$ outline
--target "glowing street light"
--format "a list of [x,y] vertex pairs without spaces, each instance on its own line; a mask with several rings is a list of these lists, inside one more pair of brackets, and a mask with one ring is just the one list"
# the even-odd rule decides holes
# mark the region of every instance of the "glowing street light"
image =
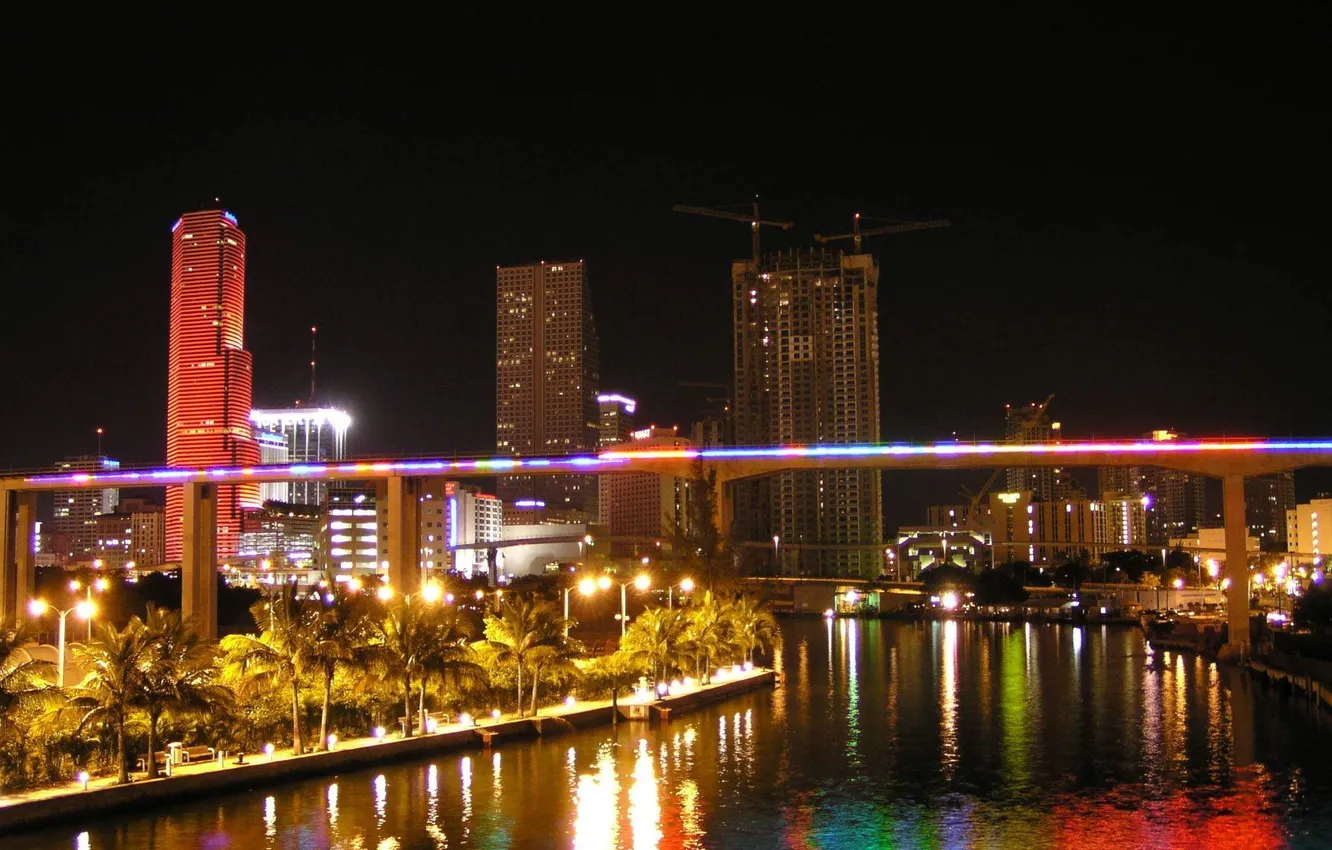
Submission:
[[[651,585],[651,578],[644,572],[633,579],[633,580],[625,582],[619,582],[621,589],[621,614],[620,618],[621,628],[621,635],[624,636],[626,630],[627,614],[627,607],[626,590],[628,585],[632,584],[640,591],[646,591]],[[609,586],[610,579],[604,576],[602,578],[606,580]]]
[[[564,617],[564,636],[566,640],[569,635],[569,622],[570,618],[569,601],[570,593],[573,588],[571,585],[563,589]],[[577,586],[580,593],[585,596],[591,596],[598,588],[598,583],[590,577],[586,577],[579,582]]]
[[66,624],[66,618],[71,613],[76,613],[80,618],[91,619],[96,610],[91,602],[84,601],[69,609],[63,610],[54,608],[42,600],[33,598],[28,605],[29,612],[35,617],[40,617],[49,610],[54,611],[59,616],[58,639],[58,687],[65,688]]
[[[86,601],[91,607],[92,603],[92,596],[95,589],[98,592],[105,592],[109,587],[109,581],[103,577],[99,577],[89,582],[86,587]],[[82,587],[81,583],[76,579],[71,581],[69,585],[71,592],[77,593]],[[92,617],[90,616],[87,622],[87,638],[90,642],[92,638],[93,626]]]
[[386,602],[392,598],[393,594],[393,590],[391,586],[386,584],[380,586],[376,592],[377,597],[382,601]]
[[[679,582],[679,587],[682,593],[689,593],[694,590],[695,584],[691,578],[686,577]],[[674,584],[668,587],[668,610],[673,608],[673,600]]]

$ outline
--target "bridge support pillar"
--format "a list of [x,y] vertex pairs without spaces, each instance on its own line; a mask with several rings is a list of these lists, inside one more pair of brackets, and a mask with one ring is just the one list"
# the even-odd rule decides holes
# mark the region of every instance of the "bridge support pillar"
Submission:
[[198,635],[207,641],[217,639],[217,621],[217,485],[210,482],[189,482],[183,485],[182,550],[181,574],[182,588],[181,614],[183,618],[195,618]]
[[384,482],[387,528],[381,524],[389,563],[387,579],[394,590],[401,593],[414,593],[421,584],[420,500],[424,489],[422,479],[394,475]]
[[34,542],[36,531],[36,493],[4,490],[0,494],[0,622],[11,617],[18,623],[26,617],[26,605],[34,593],[35,579],[35,565]]
[[1231,473],[1223,477],[1223,512],[1226,561],[1225,573],[1231,582],[1226,594],[1229,632],[1226,655],[1236,660],[1244,658],[1248,654],[1249,632],[1249,579],[1244,488],[1244,475]]

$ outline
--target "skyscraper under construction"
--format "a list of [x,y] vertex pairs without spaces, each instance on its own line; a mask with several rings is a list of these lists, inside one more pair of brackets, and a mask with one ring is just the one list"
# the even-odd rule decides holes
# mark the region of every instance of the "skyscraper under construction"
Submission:
[[[879,269],[871,255],[821,249],[768,255],[759,262],[737,261],[732,265],[733,297],[736,442],[742,445],[871,443],[880,440],[877,291]],[[882,530],[881,477],[877,471],[847,469],[784,473],[759,482],[739,482],[734,485],[735,532],[739,540],[773,541],[772,556],[785,574],[876,576],[879,571]]]

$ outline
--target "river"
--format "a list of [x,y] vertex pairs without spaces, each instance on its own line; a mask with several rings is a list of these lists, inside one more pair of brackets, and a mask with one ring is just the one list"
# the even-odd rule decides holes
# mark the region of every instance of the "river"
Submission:
[[1150,652],[1137,631],[1121,627],[787,620],[775,661],[784,683],[652,726],[634,723],[268,787],[0,839],[0,848],[162,848],[344,848],[348,850],[406,850],[410,848],[964,848],[1332,847],[1332,724],[1302,701],[1264,693],[1239,672],[1193,656]]

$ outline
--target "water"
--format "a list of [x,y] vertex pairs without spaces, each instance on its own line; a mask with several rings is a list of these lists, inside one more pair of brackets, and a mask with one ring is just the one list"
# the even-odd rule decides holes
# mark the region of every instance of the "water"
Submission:
[[1332,846],[1332,725],[1302,702],[1262,693],[1236,671],[1175,653],[1149,654],[1138,632],[1121,628],[979,624],[910,624],[844,621],[783,621],[784,638],[777,659],[785,685],[739,697],[660,726],[620,726],[309,780],[0,839],[0,848],[340,848],[364,850],[419,848],[875,848],[880,847],[1083,848]]

